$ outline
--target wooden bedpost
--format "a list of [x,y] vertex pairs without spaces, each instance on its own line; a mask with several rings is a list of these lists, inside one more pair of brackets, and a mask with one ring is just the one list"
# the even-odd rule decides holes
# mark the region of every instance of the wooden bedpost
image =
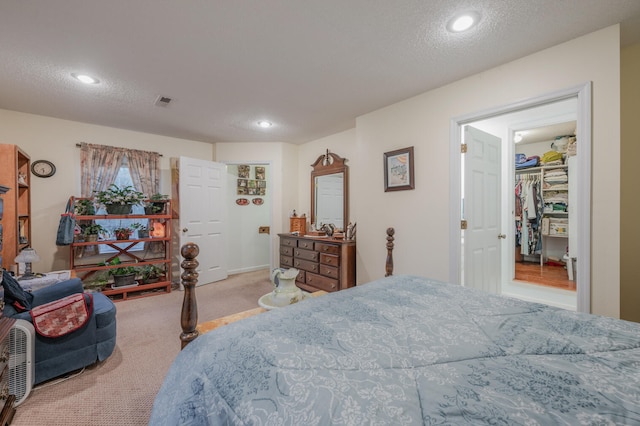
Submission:
[[196,328],[198,319],[197,308],[197,304],[195,292],[195,287],[197,283],[199,274],[195,271],[199,264],[196,258],[199,253],[199,248],[197,244],[189,242],[181,247],[181,254],[184,259],[180,266],[185,270],[181,275],[182,283],[184,287],[184,294],[181,315],[181,326],[183,331],[180,336],[181,344],[181,350],[199,335],[199,333]]
[[389,228],[386,230],[387,236],[387,245],[386,243],[387,251],[387,255],[385,267],[385,277],[392,275],[393,271],[393,256],[392,252],[394,247],[394,236],[395,232],[394,228]]

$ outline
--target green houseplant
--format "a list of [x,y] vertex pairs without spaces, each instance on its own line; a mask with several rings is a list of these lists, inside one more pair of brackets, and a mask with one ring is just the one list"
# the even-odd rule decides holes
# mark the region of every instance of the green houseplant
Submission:
[[158,282],[165,274],[164,269],[154,264],[150,264],[142,267],[140,271],[141,277],[143,283],[151,283]]
[[164,213],[165,207],[169,197],[168,195],[158,193],[154,193],[145,204],[145,214],[150,215],[156,214],[160,214]]
[[135,285],[135,278],[139,271],[139,269],[131,264],[123,264],[118,256],[110,261],[101,263],[100,265],[105,266],[119,266],[116,268],[112,268],[108,270],[108,275],[112,276],[114,281],[114,287],[120,287],[124,286]]
[[75,213],[77,215],[96,215],[95,206],[93,200],[85,198],[83,199],[76,199],[74,207]]
[[137,224],[140,225],[137,227],[138,233],[138,238],[148,238],[149,236],[150,230],[152,230],[152,227],[151,229],[147,226],[141,224]]
[[142,204],[146,198],[144,194],[136,190],[130,186],[122,187],[112,184],[107,190],[101,191],[97,191],[95,199],[102,205],[104,205],[108,214],[130,214],[131,212],[132,206]]
[[85,237],[85,241],[97,241],[98,237],[102,234],[107,234],[108,230],[99,224],[95,223],[96,222],[92,222],[84,225],[81,225],[82,233]]
[[136,229],[139,229],[143,227],[143,225],[139,223],[134,223],[127,226],[121,226],[113,230],[114,237],[118,240],[128,240]]

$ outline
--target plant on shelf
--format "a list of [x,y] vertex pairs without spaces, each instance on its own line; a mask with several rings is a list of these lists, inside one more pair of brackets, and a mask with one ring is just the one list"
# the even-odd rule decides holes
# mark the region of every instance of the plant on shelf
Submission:
[[156,214],[162,214],[164,211],[166,203],[170,197],[167,195],[158,193],[154,193],[145,204],[145,214],[149,215]]
[[95,199],[102,205],[104,205],[108,214],[130,214],[132,206],[142,204],[146,198],[143,193],[130,186],[120,187],[112,183],[107,190],[101,191],[96,191],[96,195]]
[[93,200],[89,199],[76,199],[74,209],[76,215],[96,215],[95,206]]
[[135,278],[139,271],[139,269],[131,264],[123,264],[119,257],[115,257],[115,258],[107,262],[103,262],[97,265],[104,266],[119,266],[116,268],[112,268],[108,270],[108,275],[112,276],[114,280],[114,287],[117,287],[135,284]]
[[84,225],[81,225],[82,233],[85,237],[85,241],[97,241],[98,237],[102,234],[108,233],[108,230],[99,224],[95,223],[96,222],[92,222]]
[[147,228],[140,223],[135,223],[124,226],[121,226],[113,230],[113,233],[117,240],[128,240],[131,236],[135,230]]
[[151,283],[158,282],[165,274],[165,270],[161,267],[154,264],[150,264],[142,267],[140,271],[143,283]]
[[150,232],[150,231],[154,229],[147,226],[140,224],[136,224],[140,226],[137,227],[138,233],[138,238],[149,238]]

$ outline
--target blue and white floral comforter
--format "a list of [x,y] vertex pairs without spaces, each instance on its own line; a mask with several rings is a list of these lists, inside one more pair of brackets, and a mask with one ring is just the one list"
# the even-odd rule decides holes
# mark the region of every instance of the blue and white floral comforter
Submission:
[[640,324],[573,312],[502,297],[413,276],[394,276],[269,312],[219,328],[191,342],[175,360],[154,403],[150,425],[421,425],[484,424],[509,425],[640,424]]

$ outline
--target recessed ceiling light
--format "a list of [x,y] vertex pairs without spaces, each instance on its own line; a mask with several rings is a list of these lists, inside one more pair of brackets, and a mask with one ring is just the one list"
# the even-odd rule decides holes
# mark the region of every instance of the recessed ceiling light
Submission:
[[462,32],[467,30],[471,28],[476,25],[479,20],[479,14],[476,12],[467,12],[451,19],[447,25],[447,29],[452,32]]
[[273,124],[270,122],[265,120],[261,120],[257,122],[258,126],[264,128],[268,128],[272,126]]
[[85,74],[72,73],[71,75],[78,80],[83,83],[88,84],[98,84],[99,80],[98,79]]

